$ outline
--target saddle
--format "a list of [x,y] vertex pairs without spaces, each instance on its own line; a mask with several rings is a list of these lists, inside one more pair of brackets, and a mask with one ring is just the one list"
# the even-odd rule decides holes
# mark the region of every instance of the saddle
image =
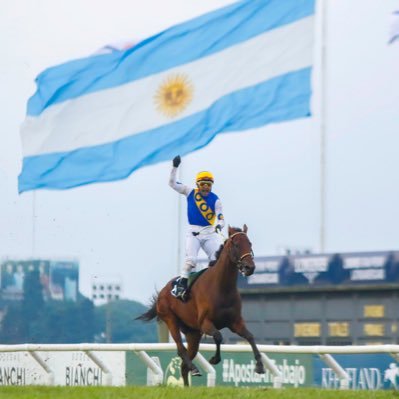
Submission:
[[188,287],[187,291],[189,291],[192,286],[198,278],[201,275],[210,268],[207,267],[197,272],[194,272],[190,273],[188,280]]
[[[189,275],[187,284],[187,288],[185,292],[184,291],[184,295],[181,299],[185,302],[188,300],[190,291],[195,282],[202,274],[208,270],[208,268],[205,268],[197,272],[193,272]],[[172,290],[177,284],[180,277],[176,277],[172,283]]]

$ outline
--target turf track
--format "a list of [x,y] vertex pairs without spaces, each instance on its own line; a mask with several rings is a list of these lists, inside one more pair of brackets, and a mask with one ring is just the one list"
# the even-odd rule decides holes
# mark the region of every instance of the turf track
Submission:
[[0,387],[0,399],[7,399],[109,399],[204,399],[228,399],[232,398],[243,399],[359,399],[399,399],[399,393],[396,391],[346,391],[311,389],[303,388],[275,390],[274,389],[221,387],[212,388],[194,387],[185,389],[181,388],[163,387],[50,387],[29,387],[16,386],[12,387]]

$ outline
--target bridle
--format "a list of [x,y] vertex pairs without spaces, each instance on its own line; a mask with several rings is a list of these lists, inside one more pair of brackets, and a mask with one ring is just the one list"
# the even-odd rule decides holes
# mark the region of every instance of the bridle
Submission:
[[[236,265],[240,272],[243,273],[243,269],[245,265],[243,261],[246,257],[250,256],[252,260],[253,258],[253,252],[251,249],[251,252],[248,252],[240,256],[237,260],[233,259],[232,260]],[[234,244],[232,245],[236,245],[233,240],[234,237],[241,234],[247,235],[246,234],[245,232],[237,232],[235,233],[234,233],[230,236],[227,238]]]

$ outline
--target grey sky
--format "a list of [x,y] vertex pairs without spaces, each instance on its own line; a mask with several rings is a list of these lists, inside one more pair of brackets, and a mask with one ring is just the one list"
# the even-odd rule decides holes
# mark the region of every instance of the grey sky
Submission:
[[[0,258],[53,257],[74,257],[80,260],[81,291],[89,296],[91,276],[123,278],[125,296],[145,302],[151,294],[177,272],[177,195],[167,184],[171,163],[164,163],[139,170],[124,181],[82,187],[64,191],[37,191],[34,241],[32,225],[32,192],[17,195],[17,176],[20,172],[21,158],[19,127],[25,116],[26,101],[35,91],[34,79],[44,68],[90,54],[107,43],[143,38],[176,23],[231,2],[219,0],[134,1],[130,0],[98,1],[3,0],[0,15],[0,42],[2,53],[0,64],[1,149],[0,166]],[[399,43],[387,46],[390,13],[399,7],[399,1],[353,0],[335,0],[328,3],[327,72],[328,92],[327,212],[326,247],[329,252],[398,249],[399,191],[398,179],[399,161]],[[318,51],[314,76],[313,118],[217,137],[208,147],[183,158],[182,181],[190,185],[197,171],[207,169],[213,172],[216,180],[214,190],[222,198],[227,223],[240,226],[246,222],[256,255],[273,255],[286,247],[318,249],[320,201],[319,196],[319,91]]]

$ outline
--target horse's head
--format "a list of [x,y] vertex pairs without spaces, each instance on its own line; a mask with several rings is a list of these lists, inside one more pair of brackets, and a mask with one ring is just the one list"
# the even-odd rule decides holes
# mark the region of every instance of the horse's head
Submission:
[[232,261],[237,267],[240,273],[245,276],[249,276],[252,275],[255,269],[255,265],[253,257],[252,245],[247,235],[248,228],[244,223],[243,230],[235,228],[229,226],[228,231],[229,236],[228,241],[230,241],[230,257]]

